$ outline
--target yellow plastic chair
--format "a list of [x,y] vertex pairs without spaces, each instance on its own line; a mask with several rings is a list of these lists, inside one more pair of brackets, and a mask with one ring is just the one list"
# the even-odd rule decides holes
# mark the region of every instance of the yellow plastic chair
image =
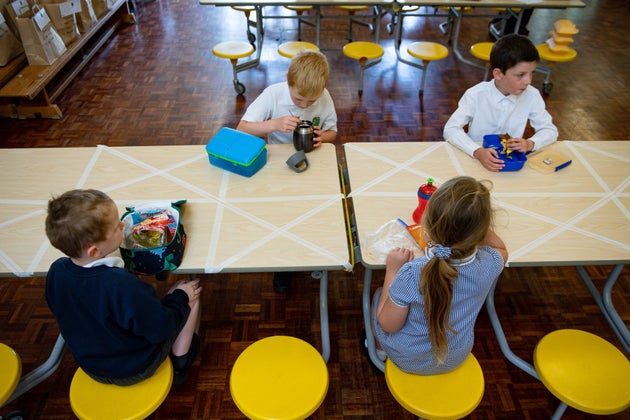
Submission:
[[250,27],[256,27],[256,22],[250,19],[251,13],[255,11],[255,7],[252,5],[235,5],[230,7],[237,11],[243,12],[246,18],[247,37],[249,41],[253,46],[256,40],[256,35],[250,31]]
[[250,419],[304,419],[314,413],[319,407],[327,394],[329,379],[327,367],[321,355],[313,346],[298,338],[286,336],[272,336],[257,341],[250,345],[238,356],[230,375],[230,390],[233,400],[240,411]]
[[212,52],[217,57],[229,59],[232,65],[233,71],[233,80],[234,88],[237,94],[243,94],[246,90],[245,86],[238,80],[237,74],[254,66],[257,63],[253,60],[244,63],[238,64],[239,59],[251,56],[254,53],[255,49],[251,44],[241,41],[227,41],[216,45],[213,47]]
[[14,392],[20,380],[22,367],[20,357],[12,348],[5,344],[0,343],[0,372],[2,372],[0,375],[0,407],[4,404]]
[[289,41],[279,45],[278,49],[278,53],[282,56],[290,59],[294,57],[298,52],[305,50],[319,51],[319,48],[314,44],[308,42],[298,41]]
[[76,371],[71,383],[69,397],[72,410],[79,419],[86,420],[100,420],[123,419],[131,420],[144,419],[150,415],[162,404],[169,392],[173,378],[173,370],[170,358],[167,357],[150,378],[136,384],[128,386],[109,385],[100,383],[91,378],[80,368]]
[[[22,368],[21,360],[19,356],[12,348],[5,344],[0,343],[0,407],[2,407],[9,399],[17,387],[21,378]],[[19,411],[13,411],[4,416],[0,416],[0,418],[8,420],[15,419],[22,419],[22,413]]]
[[422,70],[422,76],[420,85],[419,94],[422,95],[424,91],[427,69],[430,62],[445,59],[448,55],[448,49],[444,46],[438,43],[432,42],[413,42],[406,48],[409,55],[422,61],[422,65],[402,58],[399,54],[399,50],[397,47],[397,53],[399,56],[399,60],[407,64]]
[[[380,19],[376,19],[381,16],[375,9],[371,24],[363,20],[353,17],[359,12],[364,11],[370,9],[371,6],[365,5],[341,5],[337,6],[334,6],[338,9],[347,12],[349,17],[349,25],[347,34],[347,38],[348,42],[353,42],[353,24],[357,24],[369,28],[370,34],[374,34],[376,29],[376,25],[380,23]],[[378,42],[378,39],[375,40]]]
[[407,373],[400,370],[388,358],[385,363],[385,376],[387,385],[390,391],[399,404],[408,411],[422,418],[431,419],[456,419],[464,417],[473,412],[482,400],[485,384],[482,370],[476,358],[471,353],[461,366],[448,373],[426,376]]
[[400,13],[392,12],[392,18],[391,22],[387,26],[387,31],[390,35],[394,33],[395,28],[399,21],[402,27],[402,21],[405,15],[411,13],[418,11],[421,7],[418,5],[403,5],[400,9]]
[[350,58],[358,61],[360,68],[359,88],[358,91],[360,97],[363,92],[363,87],[364,71],[369,68],[377,64],[381,61],[384,54],[383,48],[378,44],[370,42],[360,41],[347,43],[343,48],[343,54]]
[[[440,10],[448,12],[447,16],[447,20],[439,24],[439,29],[444,35],[448,35],[448,42],[451,43],[455,19],[455,14],[450,6],[438,6],[435,12],[437,13],[438,10]],[[461,13],[471,11],[472,7],[467,6],[463,7],[455,7],[454,9]]]
[[[302,23],[312,26],[315,28],[317,35],[316,43],[319,45],[319,34],[320,14],[320,10],[318,6],[315,7],[310,5],[284,5],[283,7],[289,10],[296,12],[297,16],[298,24],[298,41],[302,41],[301,34],[301,27]],[[314,8],[315,14],[315,23],[307,19],[302,17],[305,12],[309,12],[313,10]],[[281,30],[280,39],[282,41],[283,32]]]
[[534,366],[542,382],[549,391],[561,401],[552,418],[558,420],[569,406],[587,413],[601,415],[609,415],[621,412],[630,407],[630,362],[623,353],[610,343],[595,334],[575,329],[563,329],[554,331],[544,336],[537,345],[534,352]]
[[544,43],[536,46],[540,56],[541,60],[546,61],[546,66],[539,64],[536,70],[546,75],[543,85],[542,92],[546,94],[549,94],[553,88],[553,84],[550,80],[552,67],[554,67],[556,63],[560,63],[569,62],[575,60],[577,56],[577,51],[572,48],[568,47],[565,53],[556,53],[550,50],[548,44]]
[[474,57],[483,61],[485,65],[484,81],[488,79],[488,77],[490,70],[490,55],[494,42],[480,42],[472,45],[470,49],[470,52]]

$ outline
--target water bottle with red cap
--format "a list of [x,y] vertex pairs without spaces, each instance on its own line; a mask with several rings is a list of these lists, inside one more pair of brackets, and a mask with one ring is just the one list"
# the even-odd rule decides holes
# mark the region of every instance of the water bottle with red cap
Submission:
[[420,223],[421,218],[423,213],[430,198],[437,188],[433,183],[433,179],[428,177],[427,183],[420,186],[417,193],[418,197],[418,205],[413,214],[413,219],[416,223]]

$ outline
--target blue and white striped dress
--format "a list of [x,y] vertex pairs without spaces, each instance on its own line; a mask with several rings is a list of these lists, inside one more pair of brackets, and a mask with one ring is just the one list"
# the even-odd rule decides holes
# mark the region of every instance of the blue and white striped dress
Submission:
[[449,352],[446,361],[439,366],[433,356],[425,315],[423,311],[424,305],[423,297],[419,292],[420,271],[429,259],[425,256],[419,257],[401,267],[391,285],[389,291],[390,298],[396,305],[409,308],[407,320],[399,331],[392,333],[383,331],[374,317],[375,333],[383,349],[392,362],[402,370],[407,372],[427,375],[447,372],[459,366],[466,358],[472,349],[474,341],[474,325],[479,312],[492,285],[502,271],[504,264],[502,256],[495,249],[483,245],[469,258],[452,262],[458,272],[458,277],[453,286],[453,294],[449,323],[457,333],[447,330],[447,336]]

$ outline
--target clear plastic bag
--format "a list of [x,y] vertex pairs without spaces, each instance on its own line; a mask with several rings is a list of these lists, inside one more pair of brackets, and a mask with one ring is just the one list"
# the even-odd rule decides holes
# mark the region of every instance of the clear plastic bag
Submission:
[[378,261],[385,262],[387,256],[392,249],[399,247],[413,250],[414,258],[425,254],[422,249],[408,230],[406,225],[401,219],[396,219],[388,222],[383,225],[375,232],[365,234],[363,243],[367,246],[362,248],[362,253],[368,254]]

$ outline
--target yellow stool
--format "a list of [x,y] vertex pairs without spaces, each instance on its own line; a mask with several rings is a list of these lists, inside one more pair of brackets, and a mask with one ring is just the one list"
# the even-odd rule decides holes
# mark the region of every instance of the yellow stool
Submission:
[[144,419],[154,412],[165,399],[171,387],[173,376],[173,370],[170,358],[167,357],[150,378],[136,384],[128,386],[122,386],[103,384],[91,379],[80,367],[76,372],[71,382],[69,397],[72,410],[80,419],[106,420],[113,419]]
[[573,329],[562,329],[547,334],[537,345],[534,352],[534,366],[542,382],[549,391],[561,401],[552,418],[559,419],[566,409],[568,405],[583,412],[600,415],[608,415],[621,412],[630,407],[630,362],[623,353],[610,343],[595,334]]
[[397,368],[388,358],[385,363],[385,377],[388,388],[400,405],[410,412],[423,418],[432,419],[452,419],[461,418],[473,412],[481,401],[484,393],[484,378],[482,370],[472,352],[463,363],[456,369],[447,373],[427,376],[406,373]]
[[395,29],[397,25],[401,25],[400,26],[402,30],[403,19],[406,13],[412,13],[420,9],[420,5],[405,5],[401,7],[399,12],[392,12],[392,19],[390,23],[386,26],[388,34],[393,34]]
[[294,57],[297,53],[303,50],[308,50],[319,51],[319,48],[314,44],[308,42],[298,41],[289,41],[282,44],[278,47],[278,53],[282,56],[290,59]]
[[[303,13],[313,10],[313,6],[309,5],[284,5],[283,7],[289,10],[296,12],[297,16],[298,24],[298,41],[301,41],[301,24],[303,23],[315,27],[317,34],[317,44],[319,44],[319,26],[320,12],[319,7],[315,7],[315,21],[314,23],[302,17]],[[280,38],[282,41],[282,30],[281,32]]]
[[484,75],[484,81],[488,79],[490,68],[490,55],[492,48],[494,44],[493,42],[480,42],[472,45],[470,49],[470,53],[475,57],[483,61],[484,61],[486,67]]
[[[21,360],[19,356],[12,348],[0,342],[0,407],[2,407],[12,396],[18,385],[21,378],[22,368]],[[0,419],[9,420],[23,420],[22,412],[18,410],[14,410],[3,416],[0,414]]]
[[[448,42],[450,43],[452,39],[455,18],[455,14],[450,6],[438,6],[436,9],[436,14],[438,10],[448,11],[447,20],[439,24],[439,29],[444,35],[448,35]],[[474,8],[467,6],[463,7],[454,7],[455,10],[460,13],[466,12],[471,10]]]
[[357,42],[353,42],[346,44],[343,48],[343,54],[352,59],[358,60],[360,66],[359,95],[361,96],[363,92],[363,78],[365,70],[377,64],[381,61],[384,54],[383,48],[379,45],[375,43],[359,41]]
[[238,59],[250,56],[254,53],[254,48],[250,43],[239,41],[227,41],[216,45],[213,47],[212,51],[215,56],[229,59],[233,68],[233,80],[234,88],[237,94],[243,94],[246,90],[244,85],[238,80],[237,74],[254,66],[255,62],[254,60],[239,64],[238,63]]
[[347,34],[347,38],[348,42],[352,42],[353,37],[352,33],[353,23],[359,25],[366,26],[369,30],[372,35],[375,30],[376,21],[376,17],[372,17],[373,24],[370,24],[360,19],[354,17],[356,13],[362,11],[367,10],[372,6],[364,5],[338,5],[340,6],[335,6],[337,9],[342,10],[347,12],[349,16],[349,25]]
[[311,345],[300,339],[287,336],[272,336],[260,340],[247,347],[238,357],[233,367],[230,377],[230,391],[235,404],[243,414],[252,419],[303,419],[314,413],[322,403],[327,393],[329,381],[327,366],[319,352]]
[[408,54],[418,59],[422,60],[422,65],[405,60],[402,61],[405,63],[421,69],[423,71],[420,86],[419,93],[423,94],[426,76],[427,68],[430,62],[445,59],[448,55],[448,49],[444,46],[438,43],[432,42],[412,42],[407,48]]
[[555,53],[551,51],[546,43],[544,43],[536,46],[541,59],[547,61],[547,67],[539,64],[536,70],[545,74],[546,76],[544,79],[542,93],[549,94],[554,86],[550,80],[551,73],[551,69],[556,63],[573,61],[577,56],[577,52],[573,48],[567,47],[566,53]]
[[255,7],[251,5],[236,5],[230,7],[237,11],[243,12],[246,18],[247,36],[249,42],[253,45],[256,40],[256,36],[251,32],[250,27],[256,27],[256,22],[250,19],[250,16],[253,11],[255,11]]
[[21,360],[18,354],[10,347],[0,342],[0,406],[7,402],[15,390],[21,378],[21,368],[22,370]]

